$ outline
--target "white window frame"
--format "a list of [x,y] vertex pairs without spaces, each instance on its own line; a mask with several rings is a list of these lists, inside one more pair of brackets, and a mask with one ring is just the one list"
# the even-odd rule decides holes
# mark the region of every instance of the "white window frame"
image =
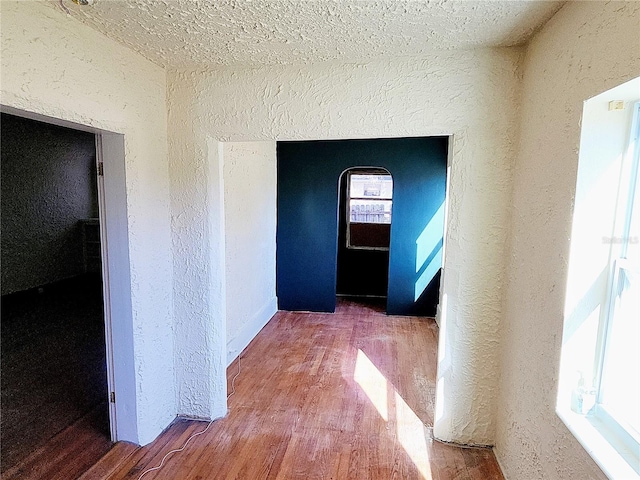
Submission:
[[637,190],[640,186],[638,180],[640,157],[640,102],[633,104],[633,113],[628,148],[633,144],[634,150],[631,154],[631,160],[629,182],[625,191],[621,192],[620,205],[624,205],[625,210],[621,218],[622,228],[614,229],[619,232],[621,244],[611,249],[610,266],[610,280],[608,284],[606,303],[597,342],[596,391],[596,403],[587,418],[597,426],[601,425],[606,428],[600,428],[602,434],[618,451],[640,476],[640,436],[609,412],[603,402],[602,384],[607,358],[607,341],[612,328],[615,305],[616,292],[621,270],[625,270],[632,275],[637,275],[637,266],[632,265],[626,258],[630,240],[630,230],[633,214],[640,214],[633,211],[634,199]]
[[[351,229],[351,223],[359,223],[379,225],[389,225],[389,229],[393,220],[393,211],[391,214],[391,220],[390,224],[370,222],[352,222],[351,217],[350,204],[352,199],[351,194],[351,177],[355,175],[369,175],[390,176],[393,183],[393,178],[390,172],[384,170],[372,168],[370,169],[363,168],[363,169],[358,168],[358,169],[349,170],[347,173],[346,198],[345,204],[346,214],[346,248],[352,250],[364,250],[385,251],[389,251],[389,247],[376,247],[356,245],[351,245],[351,237],[350,233]],[[390,201],[393,209],[393,192],[390,199],[383,199],[386,201]],[[371,198],[355,197],[354,199],[372,200]]]
[[594,372],[595,404],[585,416],[572,412],[567,405],[557,403],[557,414],[595,461],[611,479],[640,479],[640,439],[633,429],[627,427],[611,415],[603,404],[602,381],[607,354],[607,338],[611,331],[615,302],[617,281],[621,269],[630,270],[633,275],[638,266],[632,266],[626,259],[632,217],[640,213],[632,211],[635,192],[640,186],[638,178],[640,167],[640,102],[633,104],[633,112],[630,132],[626,150],[625,162],[632,162],[624,167],[629,173],[629,183],[619,191],[618,204],[627,210],[616,215],[615,228],[616,238],[612,239],[609,262],[609,279],[606,299],[600,320],[596,345]]

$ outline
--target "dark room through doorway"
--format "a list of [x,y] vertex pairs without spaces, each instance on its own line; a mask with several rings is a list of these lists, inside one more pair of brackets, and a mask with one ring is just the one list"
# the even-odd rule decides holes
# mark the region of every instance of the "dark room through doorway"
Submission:
[[1,461],[3,478],[18,470],[29,478],[38,478],[36,472],[50,459],[47,455],[55,448],[68,443],[70,449],[81,448],[83,457],[90,466],[111,448],[109,418],[101,250],[95,134],[2,113],[1,123],[2,293],[1,362],[2,406]]

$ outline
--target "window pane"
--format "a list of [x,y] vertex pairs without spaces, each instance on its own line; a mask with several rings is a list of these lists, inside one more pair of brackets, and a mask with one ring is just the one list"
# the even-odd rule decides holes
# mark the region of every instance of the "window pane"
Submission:
[[631,264],[640,267],[640,179],[636,178],[635,190],[629,214],[630,220],[627,235],[627,237],[622,239],[626,243],[624,251],[625,252],[625,256]]
[[633,429],[636,436],[640,435],[640,351],[638,347],[640,336],[640,277],[635,269],[620,268],[616,266],[617,272],[615,283],[613,287],[614,292],[612,314],[610,328],[607,339],[600,400],[611,416],[625,427]]
[[350,177],[350,198],[368,198],[391,199],[392,197],[393,184],[391,175],[364,175],[352,174]]
[[391,212],[392,200],[370,200],[352,199],[349,204],[350,218],[350,223],[376,223],[391,224]]

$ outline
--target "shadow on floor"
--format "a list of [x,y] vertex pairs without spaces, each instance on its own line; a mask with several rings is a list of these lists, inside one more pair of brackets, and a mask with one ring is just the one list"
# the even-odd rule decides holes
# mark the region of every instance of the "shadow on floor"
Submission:
[[385,314],[386,312],[387,297],[368,297],[339,295],[336,300],[336,313],[341,314],[357,314],[380,313]]

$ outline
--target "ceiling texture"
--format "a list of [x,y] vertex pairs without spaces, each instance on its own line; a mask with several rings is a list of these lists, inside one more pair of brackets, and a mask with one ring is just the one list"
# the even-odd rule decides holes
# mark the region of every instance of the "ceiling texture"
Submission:
[[138,52],[158,65],[177,68],[212,68],[223,65],[265,65],[307,63],[327,61],[363,62],[368,60],[396,57],[418,57],[440,50],[514,46],[525,43],[536,30],[553,16],[565,1],[535,0],[295,0],[94,0],[93,5],[79,6],[69,0],[48,0],[48,4],[55,8],[67,9],[73,17]]

